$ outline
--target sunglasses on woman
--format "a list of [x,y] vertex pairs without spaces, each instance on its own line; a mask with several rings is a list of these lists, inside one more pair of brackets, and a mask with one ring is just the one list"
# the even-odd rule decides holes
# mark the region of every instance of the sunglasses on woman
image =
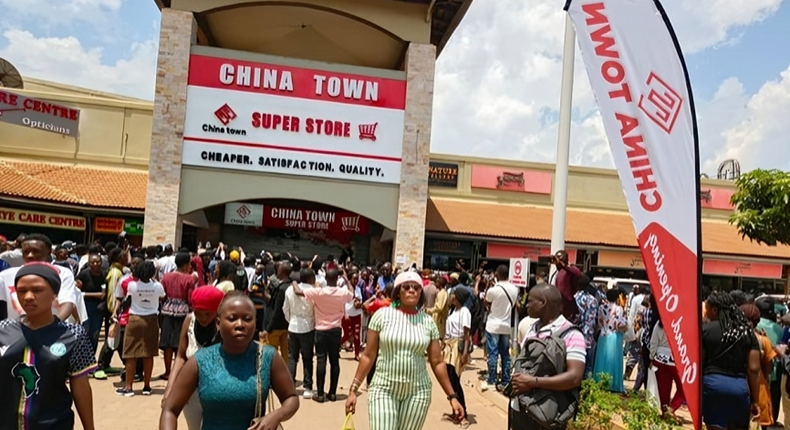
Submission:
[[400,288],[405,291],[412,291],[419,292],[422,290],[422,286],[417,284],[402,284]]

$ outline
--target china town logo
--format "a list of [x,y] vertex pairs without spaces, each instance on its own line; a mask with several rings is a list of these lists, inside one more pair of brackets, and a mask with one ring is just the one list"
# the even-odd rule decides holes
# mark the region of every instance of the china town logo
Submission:
[[237,129],[227,126],[239,116],[237,114],[227,102],[220,107],[214,111],[214,115],[222,125],[222,126],[207,123],[202,125],[203,132],[212,133],[234,135],[246,136],[247,131],[243,129]]
[[358,126],[359,130],[359,140],[366,140],[376,141],[376,132],[378,123],[374,123],[372,124],[361,124]]
[[214,112],[214,114],[219,121],[225,126],[226,126],[232,121],[237,118],[236,112],[226,103],[223,105]]
[[359,215],[355,216],[341,217],[342,231],[345,232],[347,231],[360,232],[359,224],[360,216]]
[[246,219],[252,212],[248,206],[246,205],[241,205],[236,211],[236,212],[239,216],[242,219]]
[[671,88],[667,83],[653,72],[651,72],[646,81],[648,89],[647,95],[641,95],[638,105],[641,110],[660,128],[668,134],[671,134],[681,110],[684,101],[675,89]]

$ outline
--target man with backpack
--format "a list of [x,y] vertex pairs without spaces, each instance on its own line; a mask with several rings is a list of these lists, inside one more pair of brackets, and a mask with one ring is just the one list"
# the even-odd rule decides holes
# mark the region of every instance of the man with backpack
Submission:
[[[480,387],[484,391],[493,386],[502,391],[510,381],[510,369],[511,365],[510,348],[511,335],[516,323],[516,317],[515,306],[518,294],[518,288],[508,281],[509,277],[509,270],[507,266],[501,265],[496,268],[495,277],[497,282],[486,291],[485,300],[489,312],[485,327],[488,371],[487,382]],[[501,382],[497,385],[498,367],[498,357],[501,357]]]
[[509,429],[516,430],[564,429],[575,416],[579,401],[579,393],[585,370],[586,342],[582,332],[562,315],[563,298],[559,290],[551,285],[539,285],[530,290],[527,305],[529,316],[538,319],[529,330],[521,346],[521,353],[514,363],[512,381],[505,391],[511,398],[509,414]]

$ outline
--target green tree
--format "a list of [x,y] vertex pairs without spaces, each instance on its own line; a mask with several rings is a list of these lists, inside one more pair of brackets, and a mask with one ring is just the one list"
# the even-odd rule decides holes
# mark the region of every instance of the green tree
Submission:
[[736,182],[737,189],[731,199],[735,212],[729,217],[729,222],[737,227],[742,236],[758,243],[773,246],[779,244],[790,245],[790,173],[777,170],[766,170],[758,169],[742,175]]

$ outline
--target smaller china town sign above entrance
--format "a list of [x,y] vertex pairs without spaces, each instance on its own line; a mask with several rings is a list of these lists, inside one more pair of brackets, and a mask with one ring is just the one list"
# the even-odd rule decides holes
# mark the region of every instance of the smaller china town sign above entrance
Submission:
[[[394,184],[399,183],[404,121],[406,82],[402,79],[282,65],[266,63],[204,55],[193,53],[190,58],[183,156],[183,165]],[[339,70],[338,66],[326,65],[327,69]],[[312,67],[321,67],[320,63],[310,63]]]

